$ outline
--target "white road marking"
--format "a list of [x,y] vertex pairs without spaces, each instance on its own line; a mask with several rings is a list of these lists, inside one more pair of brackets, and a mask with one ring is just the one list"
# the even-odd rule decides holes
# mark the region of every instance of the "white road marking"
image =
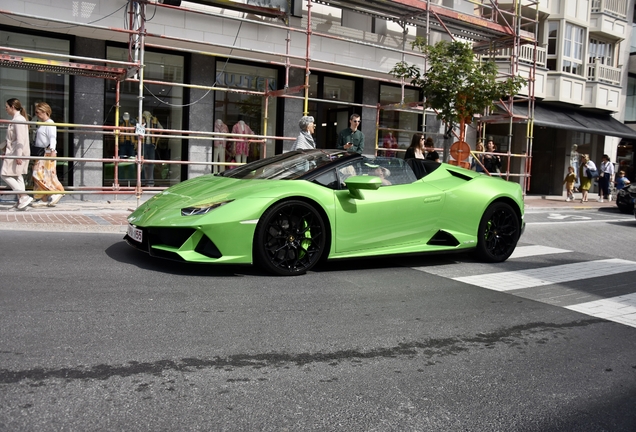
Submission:
[[518,271],[492,273],[453,278],[454,280],[501,292],[542,286],[589,278],[592,275],[608,275],[636,271],[636,262],[619,259],[605,259],[607,260],[590,261]]
[[569,220],[571,221],[564,220],[560,221],[538,222],[526,222],[526,225],[548,225],[563,224],[596,223],[607,223],[612,222],[610,223],[621,222],[634,222],[635,218],[625,218],[623,219],[609,219],[587,220]]
[[565,307],[568,309],[586,314],[592,316],[609,320],[634,327],[636,327],[636,293],[604,299],[579,304]]
[[517,246],[512,254],[509,259],[521,258],[535,256],[572,252],[573,251],[544,246],[538,245],[530,245],[528,246]]

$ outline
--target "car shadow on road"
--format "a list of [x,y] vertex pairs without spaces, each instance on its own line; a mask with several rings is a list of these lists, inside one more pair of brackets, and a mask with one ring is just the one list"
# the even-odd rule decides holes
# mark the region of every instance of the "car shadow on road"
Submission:
[[234,265],[212,265],[204,263],[193,263],[173,261],[161,258],[153,257],[146,253],[135,249],[122,241],[111,246],[105,250],[106,254],[115,261],[125,264],[132,265],[144,270],[169,274],[174,275],[219,277],[246,276],[265,276],[266,274],[255,267]]
[[351,259],[335,260],[320,264],[312,271],[319,272],[351,271],[379,269],[402,268],[438,266],[455,263],[458,261],[465,262],[471,262],[475,260],[471,253],[453,253],[443,254],[437,253],[435,254],[419,254],[396,256],[370,257]]

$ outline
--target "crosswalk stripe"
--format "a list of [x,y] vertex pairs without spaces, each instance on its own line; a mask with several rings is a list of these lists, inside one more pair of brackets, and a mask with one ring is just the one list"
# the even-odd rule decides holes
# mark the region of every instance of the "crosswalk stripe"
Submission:
[[454,280],[497,291],[507,291],[548,285],[588,278],[592,275],[608,275],[636,271],[636,262],[619,259],[606,259],[601,260],[576,263],[525,270],[475,275],[453,278]]
[[564,253],[571,252],[573,251],[556,248],[538,245],[529,245],[527,246],[517,246],[512,254],[509,259],[521,258],[551,254]]
[[565,308],[596,317],[605,319],[627,325],[635,326],[636,322],[636,293],[588,302],[569,306]]

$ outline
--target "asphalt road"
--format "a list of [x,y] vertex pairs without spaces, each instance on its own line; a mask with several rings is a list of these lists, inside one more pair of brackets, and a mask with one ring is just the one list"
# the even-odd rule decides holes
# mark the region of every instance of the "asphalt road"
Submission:
[[[460,282],[455,276],[481,274],[484,280],[508,270],[615,257],[635,261],[626,240],[633,239],[636,221],[554,223],[547,213],[528,214],[529,223],[521,244],[569,248],[569,253],[528,257],[493,266],[474,262],[469,255],[452,255],[352,261],[330,264],[299,278],[270,277],[250,268],[216,268],[178,264],[151,258],[122,243],[120,235],[4,231],[0,240],[0,431],[106,430],[147,431],[198,430],[231,431],[446,431],[469,430],[508,431],[632,431],[636,429],[636,328],[601,319],[541,301]],[[610,283],[633,283],[635,272],[613,275]],[[587,283],[602,283],[604,275],[589,275]],[[587,247],[591,239],[599,248]]]

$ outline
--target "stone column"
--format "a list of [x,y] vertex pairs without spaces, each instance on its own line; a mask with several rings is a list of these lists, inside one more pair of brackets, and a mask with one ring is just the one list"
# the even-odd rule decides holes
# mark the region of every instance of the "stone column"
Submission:
[[[105,80],[91,77],[74,76],[73,118],[72,122],[77,124],[102,125],[105,118],[104,112]],[[103,158],[103,135],[96,133],[72,133],[72,157],[93,158]],[[79,187],[88,186],[100,188],[103,184],[103,164],[98,162],[74,162],[73,168],[72,186]],[[77,37],[75,44],[75,55],[89,57],[96,57],[96,53],[105,53],[105,41]],[[90,194],[85,195],[72,195],[72,197],[84,200],[99,199],[100,195]]]
[[[204,89],[196,89],[194,88],[190,90],[190,101],[199,101],[189,108],[188,130],[214,132],[214,93]],[[213,57],[196,54],[191,55],[190,71],[192,84],[206,86],[211,86],[215,83],[216,67],[215,69],[216,59]],[[195,140],[189,140],[185,139],[181,141],[183,146],[188,146],[187,151],[182,151],[182,154],[187,154],[190,161],[200,161],[211,162],[213,153],[213,139]],[[191,178],[210,173],[212,170],[210,165],[188,165],[187,177],[182,177],[182,181]]]

